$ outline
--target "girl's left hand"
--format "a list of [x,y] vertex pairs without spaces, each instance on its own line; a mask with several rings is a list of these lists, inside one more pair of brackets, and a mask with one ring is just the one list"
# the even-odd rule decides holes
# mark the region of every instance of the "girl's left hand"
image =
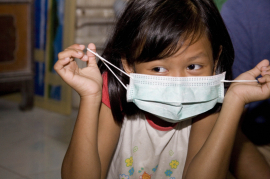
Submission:
[[236,95],[240,100],[246,104],[251,102],[263,100],[268,99],[270,96],[270,70],[269,61],[267,60],[262,60],[261,62],[257,64],[254,68],[238,76],[235,80],[255,80],[260,74],[262,77],[258,79],[259,84],[254,82],[240,83],[232,83],[229,89],[226,94],[226,96],[229,95]]

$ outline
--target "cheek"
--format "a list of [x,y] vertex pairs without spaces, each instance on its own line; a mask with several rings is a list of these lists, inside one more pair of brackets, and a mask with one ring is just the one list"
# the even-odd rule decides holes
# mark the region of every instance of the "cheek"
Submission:
[[134,74],[135,73],[145,74],[146,72],[146,68],[144,64],[142,63],[138,64],[135,64],[133,67]]
[[206,66],[204,70],[203,69],[204,76],[210,76],[215,75],[215,70],[214,65],[211,64],[211,65]]
[[216,75],[216,72],[218,61],[217,59],[214,63],[214,64],[212,68],[212,74],[215,75]]

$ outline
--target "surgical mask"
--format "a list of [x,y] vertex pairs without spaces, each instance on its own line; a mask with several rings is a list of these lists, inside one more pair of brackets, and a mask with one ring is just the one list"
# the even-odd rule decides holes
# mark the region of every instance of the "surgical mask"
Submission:
[[[224,98],[224,82],[253,82],[257,80],[237,80],[231,81],[225,80],[225,72],[221,74],[212,76],[181,77],[159,76],[148,75],[132,73],[129,75],[92,51],[88,49],[90,51],[101,59],[107,67],[115,76],[127,91],[127,102],[133,102],[136,106],[142,110],[152,114],[168,122],[175,123],[201,114],[213,108],[218,103],[222,103]],[[130,77],[130,81],[129,85],[125,86],[108,66],[107,63],[119,70],[123,73]]]
[[218,103],[222,103],[224,96],[224,83],[220,82],[225,79],[225,73],[219,75],[202,77],[177,77],[157,76],[137,74],[130,74],[130,82],[127,88],[127,101],[135,103],[139,108],[143,110],[153,114],[169,122],[174,123],[184,119],[188,119],[189,118],[205,112],[211,109]]

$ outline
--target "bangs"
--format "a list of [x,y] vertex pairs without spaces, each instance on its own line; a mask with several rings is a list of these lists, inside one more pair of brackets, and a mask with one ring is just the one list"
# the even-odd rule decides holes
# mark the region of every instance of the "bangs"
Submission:
[[133,53],[126,59],[130,62],[137,62],[135,63],[146,62],[166,58],[175,54],[183,45],[185,41],[189,39],[189,45],[195,43],[206,31],[204,23],[197,8],[189,1],[171,1],[165,0],[156,9],[154,6],[153,10],[144,21],[139,28],[141,31],[137,35],[131,47],[133,49]]

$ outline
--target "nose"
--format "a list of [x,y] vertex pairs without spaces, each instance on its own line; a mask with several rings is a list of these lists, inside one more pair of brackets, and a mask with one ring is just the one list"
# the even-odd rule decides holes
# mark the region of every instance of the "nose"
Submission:
[[182,69],[174,69],[176,70],[171,70],[169,76],[178,77],[186,77],[189,75]]

